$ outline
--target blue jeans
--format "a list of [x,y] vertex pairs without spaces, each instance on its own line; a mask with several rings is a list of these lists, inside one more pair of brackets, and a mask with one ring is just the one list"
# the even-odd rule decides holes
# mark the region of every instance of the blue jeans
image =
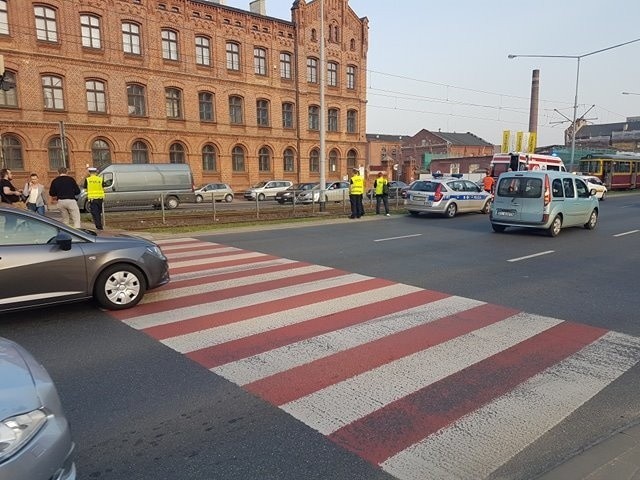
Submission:
[[39,214],[44,216],[45,214],[45,209],[44,205],[42,206],[37,206],[36,204],[30,203],[26,203],[27,207],[30,211],[35,212]]

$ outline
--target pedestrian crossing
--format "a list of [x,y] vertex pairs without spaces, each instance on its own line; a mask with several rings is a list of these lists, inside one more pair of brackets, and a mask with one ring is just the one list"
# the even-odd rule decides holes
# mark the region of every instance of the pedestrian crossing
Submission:
[[189,238],[158,241],[169,260],[172,282],[148,293],[136,308],[113,312],[114,316],[272,404],[399,479],[485,479],[640,361],[640,339],[627,335],[363,275]]

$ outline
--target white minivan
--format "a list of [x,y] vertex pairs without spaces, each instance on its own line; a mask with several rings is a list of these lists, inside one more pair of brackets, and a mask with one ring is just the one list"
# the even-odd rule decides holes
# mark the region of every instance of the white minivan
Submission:
[[490,220],[494,232],[502,232],[508,227],[517,227],[543,229],[552,237],[557,236],[562,228],[574,226],[582,226],[587,229],[594,229],[598,220],[599,206],[595,190],[590,190],[585,182],[575,175],[566,172],[537,170],[539,171],[520,171],[503,173],[499,177],[490,211]]

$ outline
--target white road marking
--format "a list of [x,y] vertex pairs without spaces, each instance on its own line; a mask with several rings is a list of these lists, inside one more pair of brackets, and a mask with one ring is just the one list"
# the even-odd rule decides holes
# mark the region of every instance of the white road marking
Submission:
[[633,230],[631,231],[625,232],[613,235],[615,237],[621,237],[627,235],[634,234],[640,232],[640,230]]
[[414,234],[410,235],[406,235],[404,236],[392,237],[379,239],[375,239],[374,242],[380,242],[393,240],[409,238],[421,236],[423,234]]
[[526,256],[510,259],[506,260],[509,262],[516,262],[540,256],[550,254],[555,252],[551,249],[550,251],[546,251]]

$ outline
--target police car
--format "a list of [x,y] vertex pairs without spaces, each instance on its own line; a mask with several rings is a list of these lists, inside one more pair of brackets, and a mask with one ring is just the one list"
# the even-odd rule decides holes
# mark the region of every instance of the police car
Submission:
[[405,202],[405,207],[411,215],[418,215],[422,213],[434,213],[441,214],[452,219],[458,212],[477,212],[488,213],[492,200],[492,195],[484,191],[474,182],[461,178],[461,174],[448,177],[434,174],[432,179],[427,179],[415,181],[407,192]]

